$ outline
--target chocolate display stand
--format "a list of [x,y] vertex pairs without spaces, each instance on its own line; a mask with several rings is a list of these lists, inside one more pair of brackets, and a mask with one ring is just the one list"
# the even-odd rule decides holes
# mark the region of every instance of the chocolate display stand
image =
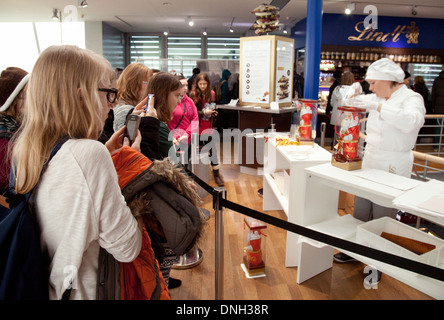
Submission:
[[364,124],[363,119],[366,113],[365,109],[353,107],[347,107],[338,107],[338,110],[342,112],[335,126],[335,132],[333,154],[331,162],[332,165],[348,171],[361,169],[362,165],[362,151],[363,142],[360,136],[360,132],[364,130]]
[[299,143],[302,145],[314,145],[314,141],[316,136],[317,110],[318,101],[310,99],[298,99],[298,108],[297,117],[299,137]]
[[244,236],[245,244],[244,249],[243,262],[241,266],[245,273],[247,278],[251,278],[262,277],[266,276],[265,271],[265,264],[266,232],[267,225],[260,221],[253,219],[247,216],[244,220]]

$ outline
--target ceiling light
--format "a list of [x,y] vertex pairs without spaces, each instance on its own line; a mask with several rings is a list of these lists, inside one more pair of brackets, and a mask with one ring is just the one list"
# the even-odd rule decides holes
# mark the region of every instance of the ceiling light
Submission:
[[355,10],[355,3],[348,3],[346,6],[345,13],[348,15]]
[[86,0],[79,0],[78,3],[78,7],[85,8],[89,5],[88,4]]
[[287,34],[287,30],[285,26],[284,25],[283,33],[286,34]]
[[168,36],[169,32],[168,30],[165,30],[163,33],[164,36]]
[[202,30],[202,35],[206,36],[207,34],[206,28]]
[[53,20],[57,21],[59,20],[58,11],[57,9],[53,9],[53,13],[52,18]]
[[417,6],[413,6],[412,9],[412,10],[411,14],[415,16],[418,14],[417,9],[416,11]]
[[232,18],[234,19],[232,19],[230,27],[229,32],[233,33],[234,32],[233,28],[232,28],[235,17]]
[[194,21],[190,18],[192,17],[188,17],[187,21],[189,26],[194,26]]

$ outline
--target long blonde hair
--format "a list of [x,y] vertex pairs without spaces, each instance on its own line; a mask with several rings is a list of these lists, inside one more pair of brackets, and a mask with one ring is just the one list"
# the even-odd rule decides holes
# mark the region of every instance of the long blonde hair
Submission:
[[49,157],[51,150],[61,138],[67,136],[74,139],[84,138],[97,140],[103,126],[101,111],[102,106],[98,93],[99,84],[109,81],[113,71],[108,61],[101,56],[90,51],[73,46],[63,45],[65,46],[52,46],[43,51],[35,64],[30,76],[27,89],[23,123],[15,140],[12,154],[15,166],[16,192],[22,194],[28,192],[37,184],[44,164]]

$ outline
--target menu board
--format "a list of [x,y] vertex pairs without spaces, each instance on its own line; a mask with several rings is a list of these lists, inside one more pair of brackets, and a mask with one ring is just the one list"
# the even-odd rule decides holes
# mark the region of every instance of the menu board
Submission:
[[242,82],[242,91],[241,93],[242,101],[248,103],[270,103],[270,72],[271,50],[271,40],[258,40],[256,41],[247,41],[243,43],[241,55],[242,55],[242,73],[240,78]]
[[293,86],[292,84],[293,80],[292,74],[293,64],[293,52],[294,50],[292,42],[277,40],[276,53],[276,83],[276,91],[275,89],[276,94],[275,101],[282,103],[291,102],[292,94],[291,90]]

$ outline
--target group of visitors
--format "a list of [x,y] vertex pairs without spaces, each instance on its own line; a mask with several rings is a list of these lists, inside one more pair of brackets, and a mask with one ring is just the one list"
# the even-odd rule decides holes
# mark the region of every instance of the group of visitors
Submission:
[[[205,218],[199,213],[196,187],[183,170],[177,168],[177,149],[189,144],[192,133],[212,136],[212,119],[217,116],[217,109],[212,106],[215,96],[207,74],[199,73],[189,95],[187,80],[182,76],[151,69],[139,63],[133,63],[117,73],[103,56],[76,46],[63,45],[50,47],[42,52],[30,73],[15,67],[6,68],[0,76],[0,180],[2,191],[13,185],[15,194],[24,194],[35,188],[30,200],[39,227],[42,250],[50,262],[48,290],[50,299],[61,299],[66,289],[66,266],[78,270],[68,282],[72,287],[69,299],[96,299],[100,250],[104,250],[117,261],[123,274],[122,297],[143,297],[149,299],[155,291],[147,277],[163,281],[156,298],[169,299],[168,290],[181,285],[181,281],[170,277],[169,273],[180,249],[180,255],[193,244],[199,236]],[[140,163],[139,168],[150,169],[158,179],[169,184],[171,188],[168,197],[172,203],[154,196],[156,188],[145,188],[143,194],[150,199],[145,205],[155,212],[139,214],[140,205],[124,197],[125,187],[135,174],[130,168],[133,163]],[[190,209],[184,210],[190,216],[195,210],[198,214],[192,217],[193,231],[185,230],[189,238],[186,243],[175,243],[173,238],[180,238],[183,230],[177,231],[178,222],[170,226],[154,213],[177,202]],[[141,118],[136,137],[132,143],[124,136],[127,116],[136,114]],[[216,184],[220,186],[224,184],[214,147],[209,149],[212,168]],[[52,159],[48,162],[51,152],[61,140],[66,140]],[[158,267],[142,271],[150,258]],[[203,153],[209,139],[199,139]],[[136,156],[127,166],[122,164],[129,158]],[[177,208],[169,208],[173,216]],[[162,203],[163,208],[157,208],[157,203]]]
[[[181,161],[176,152],[188,150],[192,134],[198,134],[201,152],[209,152],[215,184],[224,185],[215,148],[208,146],[214,142],[212,121],[218,114],[208,73],[193,72],[192,84],[183,75],[153,70],[139,63],[129,64],[118,76],[105,58],[91,51],[72,46],[49,46],[38,58],[31,73],[15,67],[6,68],[0,75],[0,181],[2,190],[12,185],[16,194],[24,194],[35,188],[30,201],[39,226],[42,249],[50,261],[49,292],[50,299],[61,299],[66,289],[66,266],[74,267],[77,271],[69,283],[74,284],[70,299],[96,299],[100,250],[104,249],[121,265],[123,297],[151,298],[151,293],[157,290],[148,279],[162,279],[157,298],[170,299],[168,290],[181,285],[181,280],[169,276],[177,255],[194,245],[205,219],[199,215],[195,186],[186,173],[174,166]],[[369,66],[365,79],[369,87],[351,101],[353,106],[364,108],[368,112],[366,146],[362,168],[374,168],[409,177],[413,160],[412,149],[424,120],[428,99],[421,79],[415,79],[413,91],[404,84],[409,75],[390,59],[380,59]],[[178,227],[170,225],[155,214],[157,210],[164,210],[173,216],[176,209],[167,206],[169,201],[196,209],[197,215],[191,218],[196,229],[186,244],[171,240],[179,234]],[[331,125],[339,121],[337,107],[347,103],[344,99],[348,90],[356,88],[353,73],[346,72],[335,76],[338,80],[331,92]],[[171,186],[167,199],[160,199],[154,187],[147,187],[129,198],[125,187],[140,174],[146,172]],[[354,217],[366,221],[383,216],[395,217],[397,212],[356,197]],[[140,119],[139,129],[132,144],[125,138],[126,122],[129,115],[138,115]],[[221,80],[222,91],[227,90],[230,73],[227,69]],[[432,108],[439,110],[439,93],[432,91]],[[48,162],[52,150],[63,139],[67,140],[53,158]],[[350,257],[340,253],[335,256],[335,261],[350,261]],[[148,268],[148,261],[154,261],[155,268]],[[175,186],[173,181],[182,181]]]

